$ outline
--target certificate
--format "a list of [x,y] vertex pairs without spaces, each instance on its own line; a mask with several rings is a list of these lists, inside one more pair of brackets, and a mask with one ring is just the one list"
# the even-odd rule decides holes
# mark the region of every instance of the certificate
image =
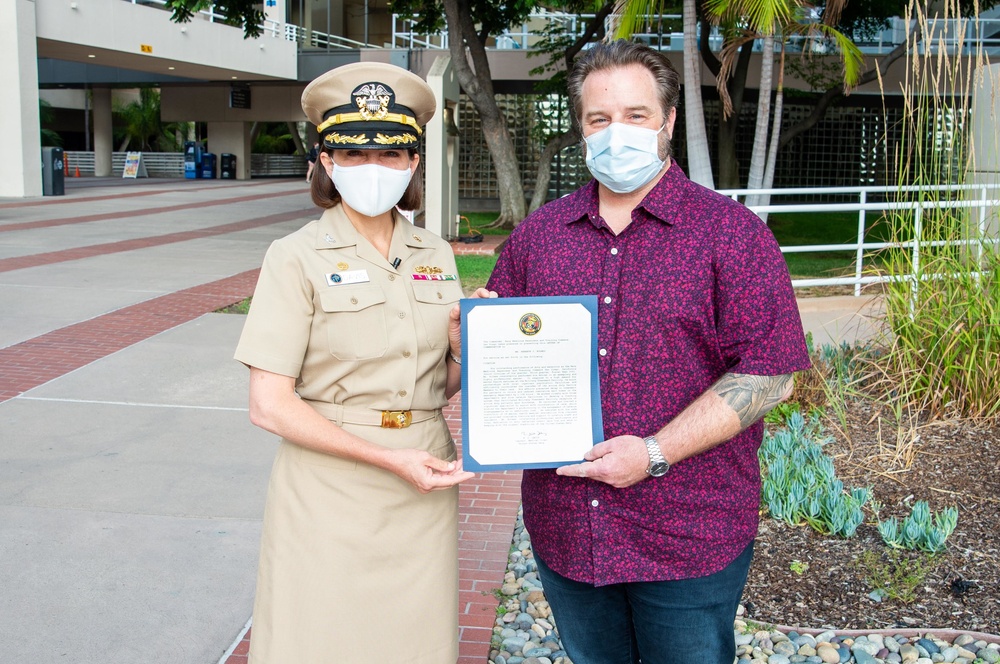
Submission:
[[580,462],[589,448],[603,439],[597,354],[597,296],[531,298],[467,299],[461,300],[463,397],[463,461],[465,469],[475,472],[512,469],[549,468]]

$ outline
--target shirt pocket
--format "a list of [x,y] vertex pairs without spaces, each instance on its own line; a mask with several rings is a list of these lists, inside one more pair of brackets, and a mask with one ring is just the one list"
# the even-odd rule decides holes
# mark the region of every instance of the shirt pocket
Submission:
[[326,315],[324,320],[331,354],[338,359],[349,361],[365,360],[383,356],[388,348],[385,294],[378,286],[369,285],[353,287],[338,286],[320,294],[321,306]]
[[431,348],[444,348],[448,346],[448,329],[451,311],[454,306],[464,295],[459,282],[418,282],[412,283],[416,311],[423,327],[425,340]]

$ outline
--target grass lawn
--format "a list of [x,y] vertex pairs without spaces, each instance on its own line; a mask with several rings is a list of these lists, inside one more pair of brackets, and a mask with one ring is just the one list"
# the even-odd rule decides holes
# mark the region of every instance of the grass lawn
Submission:
[[[827,213],[771,213],[767,223],[781,246],[795,246],[821,244],[840,244],[856,242],[858,218],[856,212],[831,212]],[[816,278],[838,276],[854,273],[855,250],[847,251],[815,252],[791,254],[785,254],[786,263],[793,278]],[[871,242],[886,240],[887,231],[878,214],[869,212],[866,220],[867,228],[865,240]]]
[[464,289],[468,294],[480,287],[484,287],[496,263],[498,256],[470,255],[460,255],[455,257],[459,275]]

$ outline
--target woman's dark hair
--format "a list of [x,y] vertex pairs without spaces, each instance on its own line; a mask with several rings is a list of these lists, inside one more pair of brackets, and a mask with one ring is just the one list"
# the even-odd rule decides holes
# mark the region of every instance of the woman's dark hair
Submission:
[[[316,167],[313,174],[311,186],[311,196],[314,203],[320,208],[327,209],[334,207],[341,201],[341,196],[322,163],[317,156]],[[421,160],[416,166],[406,190],[397,205],[402,210],[412,211],[421,209],[422,205],[423,182],[422,171],[423,164]],[[321,151],[333,158],[333,149],[321,145]],[[407,152],[411,160],[417,151],[409,148]]]
[[567,80],[567,86],[575,125],[580,128],[582,109],[582,88],[587,75],[599,71],[636,65],[644,66],[654,77],[664,118],[669,117],[670,111],[678,106],[680,85],[679,75],[670,62],[662,53],[642,44],[619,39],[608,43],[596,44],[577,59]]

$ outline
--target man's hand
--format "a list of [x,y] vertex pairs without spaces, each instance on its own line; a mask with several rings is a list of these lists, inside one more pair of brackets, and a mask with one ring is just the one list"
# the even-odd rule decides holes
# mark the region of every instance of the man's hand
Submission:
[[449,488],[474,477],[474,473],[463,470],[461,461],[448,462],[435,457],[424,451],[411,449],[393,450],[393,458],[390,470],[411,484],[422,493]]
[[620,436],[599,443],[588,451],[583,463],[560,467],[556,469],[558,475],[589,478],[606,483],[616,488],[623,488],[634,485],[648,477],[647,470],[650,461],[648,452],[643,439],[636,436]]

